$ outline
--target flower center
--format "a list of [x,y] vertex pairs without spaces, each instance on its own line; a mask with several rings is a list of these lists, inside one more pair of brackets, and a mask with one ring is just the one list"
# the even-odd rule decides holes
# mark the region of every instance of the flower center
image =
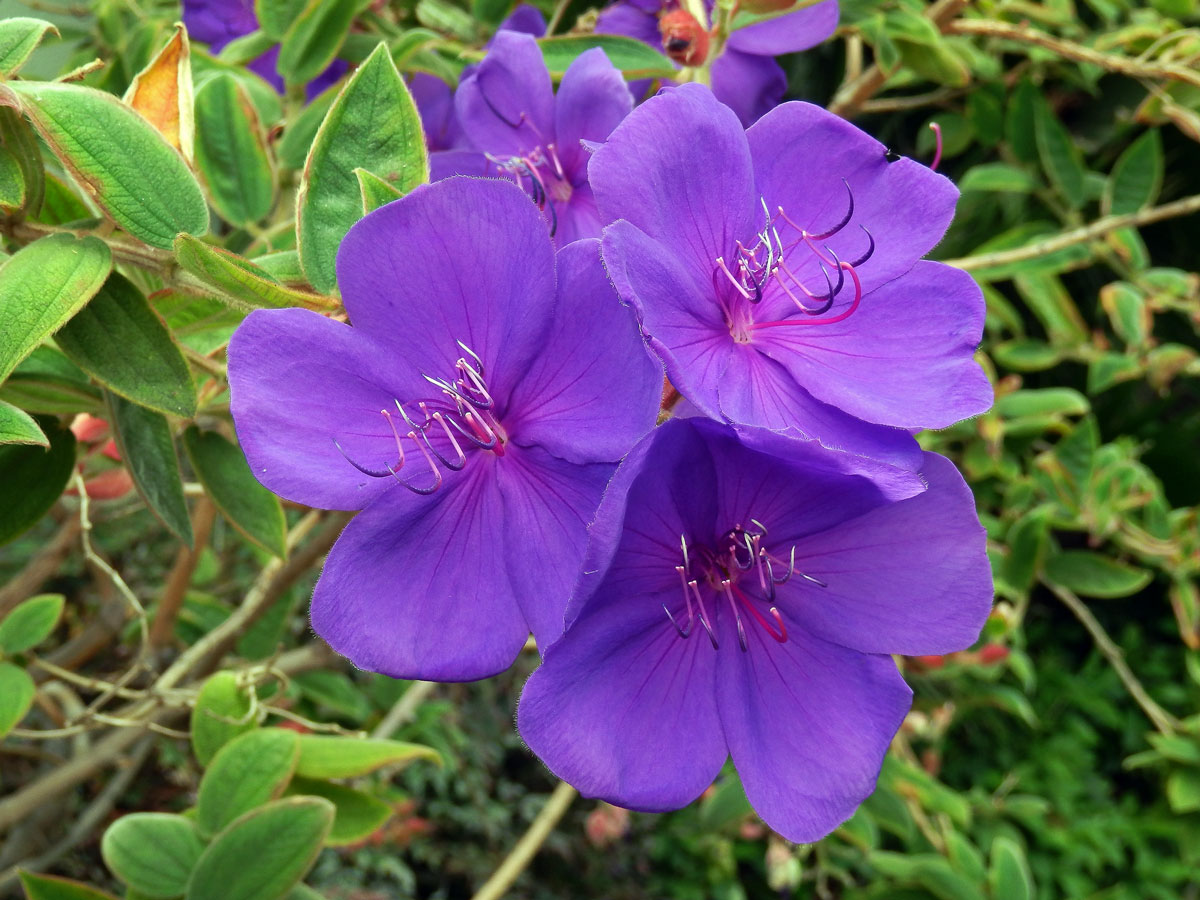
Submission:
[[[776,588],[796,575],[820,587],[826,587],[825,582],[795,570],[795,546],[781,554],[773,553],[767,546],[767,529],[760,521],[752,519],[750,526],[736,525],[718,539],[715,550],[699,543],[689,548],[686,536],[681,536],[682,565],[676,567],[683,593],[686,620],[682,625],[665,603],[663,608],[679,636],[684,639],[690,637],[697,619],[707,634],[714,649],[720,648],[713,625],[716,614],[724,604],[734,618],[741,650],[746,652],[748,645],[743,620],[743,612],[780,644],[788,640],[787,629],[776,606]],[[711,614],[705,602],[706,593],[714,601]],[[766,607],[766,616],[759,607]]]
[[[394,399],[395,413],[386,408],[380,410],[395,440],[397,460],[394,464],[384,463],[383,469],[373,469],[351,460],[335,438],[334,444],[350,464],[364,474],[374,478],[391,477],[407,489],[422,495],[431,494],[442,485],[444,470],[461,471],[467,462],[466,449],[489,451],[499,457],[504,455],[507,435],[497,416],[496,403],[489,391],[484,376],[484,365],[480,357],[460,340],[456,345],[466,354],[455,362],[452,381],[423,374],[424,379],[440,391],[435,397],[408,401],[409,409],[398,399]],[[406,442],[420,454],[431,475],[431,483],[423,485],[403,477],[401,473],[406,463]],[[398,427],[396,413],[404,425]],[[419,413],[411,413],[413,406]]]
[[[871,258],[875,250],[874,238],[865,226],[860,226],[868,241],[867,249],[854,261],[845,261],[827,244],[818,244],[841,233],[854,215],[854,196],[844,179],[849,199],[847,211],[839,222],[825,231],[814,233],[800,226],[779,206],[772,215],[764,198],[760,198],[764,216],[764,227],[749,244],[738,241],[728,261],[724,256],[716,257],[712,276],[716,299],[721,308],[731,335],[736,343],[750,343],[756,330],[770,327],[827,325],[842,321],[855,312],[862,298],[861,284],[857,269]],[[773,288],[783,293],[798,311],[779,320],[757,321],[757,314],[765,293]],[[797,273],[803,265],[814,260],[824,279],[825,290],[822,294],[812,290]],[[828,315],[846,285],[848,275],[855,294],[846,306],[833,315]],[[830,267],[837,272],[836,284],[830,274]]]

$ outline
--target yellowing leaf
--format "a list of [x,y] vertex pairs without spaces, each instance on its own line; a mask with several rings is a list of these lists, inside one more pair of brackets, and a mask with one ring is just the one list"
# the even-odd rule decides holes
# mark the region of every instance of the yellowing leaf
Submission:
[[186,29],[181,23],[176,23],[176,32],[154,59],[134,78],[123,99],[157,129],[169,143],[181,152],[190,165],[193,161],[194,133],[194,100],[190,58],[190,46]]

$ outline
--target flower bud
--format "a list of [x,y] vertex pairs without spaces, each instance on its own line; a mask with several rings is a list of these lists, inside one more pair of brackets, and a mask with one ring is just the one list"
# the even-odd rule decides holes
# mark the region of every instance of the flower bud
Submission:
[[696,66],[701,64],[707,59],[709,47],[709,34],[697,19],[690,13],[682,9],[676,9],[662,16],[659,23],[665,54],[674,61],[685,66]]

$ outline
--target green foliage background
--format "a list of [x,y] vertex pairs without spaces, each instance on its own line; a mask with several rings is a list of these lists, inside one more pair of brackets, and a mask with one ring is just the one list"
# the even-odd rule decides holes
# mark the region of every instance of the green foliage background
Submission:
[[[0,109],[0,199],[5,252],[23,255],[0,270],[0,360],[15,365],[0,394],[0,735],[0,897],[22,895],[16,869],[66,876],[93,888],[23,875],[30,898],[236,895],[237,884],[213,885],[200,859],[242,822],[222,872],[265,867],[254,829],[295,839],[258,897],[470,898],[543,807],[554,780],[523,748],[511,724],[516,697],[536,655],[489,683],[431,688],[356,672],[311,639],[304,608],[322,556],[345,519],[283,505],[253,483],[230,428],[222,348],[250,307],[336,303],[321,252],[362,210],[328,175],[336,165],[398,172],[400,192],[423,179],[424,153],[391,65],[453,79],[508,9],[494,0],[355,6],[320,0],[290,11],[308,24],[257,39],[283,42],[298,75],[335,54],[361,64],[381,40],[388,48],[372,59],[370,97],[389,92],[395,156],[356,156],[353,142],[307,157],[333,93],[304,108],[294,90],[282,98],[241,68],[256,39],[214,58],[194,46],[198,180],[172,163],[149,126],[130,119],[128,154],[165,160],[140,176],[181,187],[163,194],[164,218],[85,195],[67,174],[81,160],[107,178],[118,165],[100,150],[37,142],[17,110]],[[577,799],[513,889],[511,897],[917,900],[1175,900],[1200,897],[1200,538],[1199,268],[1195,248],[1200,219],[1200,7],[1195,0],[940,0],[847,0],[837,37],[812,51],[783,59],[791,96],[829,105],[903,154],[931,159],[934,122],[945,140],[941,168],[963,189],[955,224],[935,255],[971,271],[984,285],[989,315],[980,357],[996,384],[994,410],[921,441],[958,462],[976,494],[996,577],[997,605],[978,647],[947,657],[901,660],[917,698],[873,796],[852,820],[820,844],[795,848],[767,832],[751,814],[731,770],[693,807],[666,816],[630,815]],[[176,5],[107,0],[79,7],[2,12],[51,18],[63,35],[33,52],[12,91],[37,125],[36,83],[102,58],[81,83],[119,97],[171,36]],[[99,268],[65,273],[57,318],[29,325],[39,284],[53,282],[67,244]],[[297,257],[296,192],[333,195],[344,222],[310,221]],[[123,463],[64,428],[81,411],[113,422]],[[82,481],[117,479],[127,463],[139,491],[80,504]],[[143,323],[146,344],[123,354],[96,336],[105,326]],[[394,741],[357,766],[344,763],[357,731]],[[139,870],[138,847],[176,862],[177,871]],[[563,30],[590,17],[585,0],[562,6]],[[321,764],[319,734],[345,743]],[[204,797],[231,796],[237,824]],[[212,210],[206,236],[197,205],[201,190]],[[648,58],[627,47],[630,74]]]

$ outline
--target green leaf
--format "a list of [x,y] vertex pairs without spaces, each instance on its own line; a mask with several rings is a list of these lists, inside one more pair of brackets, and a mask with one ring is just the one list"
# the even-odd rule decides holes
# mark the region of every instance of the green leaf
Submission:
[[8,403],[0,401],[0,444],[29,444],[36,445],[46,448],[50,445],[44,433],[31,416],[21,409]]
[[84,411],[102,414],[103,398],[99,389],[92,385],[89,378],[56,348],[43,345],[38,347],[20,364],[0,387],[0,397],[29,412],[51,414],[73,414]]
[[39,143],[29,123],[14,109],[0,107],[0,142],[16,161],[20,168],[24,194],[23,207],[36,216],[42,208],[48,179],[45,173]]
[[1185,769],[1172,772],[1168,777],[1166,787],[1166,793],[1169,805],[1174,812],[1179,814],[1194,812],[1200,809],[1200,771],[1193,769]]
[[398,741],[322,735],[300,735],[300,755],[296,770],[296,775],[319,779],[346,778],[364,775],[385,766],[404,766],[421,758],[440,763],[441,759],[438,753],[430,747]]
[[23,871],[18,871],[19,878],[28,900],[117,900],[112,895],[101,891],[83,883],[60,877],[41,875]]
[[236,737],[257,727],[256,721],[249,713],[251,708],[248,694],[238,686],[236,674],[223,670],[211,676],[200,689],[190,719],[191,740],[194,754],[202,766],[207,766],[221,748]]
[[384,205],[403,196],[394,186],[370,172],[362,168],[354,168],[354,173],[358,180],[362,198],[363,214],[367,214]]
[[1043,97],[1034,108],[1035,139],[1042,167],[1050,182],[1073,209],[1080,209],[1086,200],[1085,170],[1080,152],[1074,140],[1057,118]]
[[1027,339],[1018,339],[995,345],[992,349],[992,357],[1000,365],[1008,369],[1022,372],[1043,371],[1056,365],[1062,360],[1062,351],[1042,341]]
[[1026,304],[1046,329],[1053,344],[1068,346],[1086,343],[1090,336],[1085,323],[1074,301],[1058,276],[1042,272],[1029,272],[1014,275],[1014,285]]
[[44,594],[27,599],[18,605],[0,621],[0,653],[8,655],[24,652],[45,640],[57,625],[62,612],[65,599],[62,594]]
[[1130,145],[1117,160],[1105,187],[1103,206],[1107,213],[1118,215],[1133,213],[1152,204],[1158,196],[1162,183],[1164,166],[1161,136],[1158,130],[1149,130]]
[[333,803],[318,797],[296,797],[272,802],[248,813],[230,825],[214,839],[197,864],[187,887],[186,900],[265,900],[282,896],[302,879],[314,862],[331,827],[335,813]]
[[190,547],[193,543],[193,533],[171,429],[165,416],[115,395],[109,395],[110,419],[121,456],[129,470],[139,494],[153,514],[174,534]]
[[36,446],[15,445],[0,445],[0,545],[8,542],[35,524],[58,500],[71,477],[75,462],[75,439],[69,430],[57,426],[47,421],[40,423],[50,442],[48,451]]
[[335,807],[335,819],[325,843],[329,846],[341,846],[362,840],[378,830],[393,814],[393,807],[377,798],[358,790],[326,781],[298,777],[294,779],[288,789],[290,795],[318,796],[329,800]]
[[266,271],[248,260],[220,248],[214,247],[188,235],[180,235],[175,245],[176,259],[185,270],[218,290],[216,295],[227,302],[232,298],[248,308],[263,307],[284,308],[298,306],[329,306],[334,303],[329,298],[303,291],[298,291],[280,284]]
[[255,108],[245,88],[229,73],[219,73],[205,83],[196,96],[196,163],[215,209],[226,221],[236,225],[245,225],[266,218],[274,203],[276,179],[266,146],[266,137]]
[[1088,551],[1066,551],[1045,560],[1045,575],[1050,581],[1084,596],[1103,598],[1116,598],[1128,596],[1136,593],[1149,584],[1154,576],[1149,571],[1118,562],[1100,554]]
[[181,156],[147,121],[110,94],[80,85],[62,83],[11,82],[4,87],[19,96],[21,107],[57,158],[110,218],[132,235],[150,245],[168,250],[179,232],[202,234],[208,230],[208,209],[200,187]]
[[251,731],[239,736],[222,747],[212,760],[200,783],[196,808],[196,821],[203,835],[211,837],[246,812],[280,796],[295,770],[299,754],[299,741],[296,733],[285,729],[270,728]]
[[0,20],[0,78],[10,78],[21,68],[48,32],[52,32],[59,37],[58,27],[41,19],[22,17]]
[[193,425],[184,433],[184,446],[194,469],[218,509],[245,537],[277,556],[285,556],[286,522],[279,499],[255,479],[240,449],[215,432],[202,432]]
[[330,107],[340,92],[335,88],[329,88],[313,99],[294,119],[287,123],[283,136],[275,148],[277,157],[284,167],[294,170],[302,170],[317,133]]
[[57,234],[44,237],[21,249],[0,267],[0,383],[6,378],[21,360],[80,309],[100,289],[111,270],[111,253],[105,243],[92,237],[80,239],[68,234]]
[[332,292],[336,283],[335,263],[338,246],[351,226],[362,217],[362,196],[354,170],[361,167],[377,174],[403,194],[429,179],[428,157],[417,109],[384,44],[380,44],[350,78],[330,109],[317,134],[306,161],[297,198],[297,237],[301,263],[310,283],[323,294]]
[[266,36],[277,42],[283,39],[289,27],[304,10],[306,5],[306,0],[255,0],[254,9],[261,28]]
[[0,661],[0,740],[6,735],[22,720],[32,704],[36,690],[33,680],[24,670],[8,662]]
[[196,391],[188,365],[170,332],[138,288],[122,275],[114,272],[93,299],[59,331],[55,341],[71,360],[112,391],[138,404],[163,413],[190,418],[196,413]]
[[325,706],[352,721],[361,722],[371,713],[370,705],[361,690],[342,672],[326,670],[317,670],[298,673],[292,680],[304,695],[315,702]]
[[1009,551],[1000,574],[1004,581],[1013,588],[1023,593],[1032,588],[1045,547],[1048,528],[1048,517],[1046,509],[1036,509],[1024,516],[1011,527],[1007,536]]
[[204,843],[194,821],[181,815],[162,813],[135,813],[118,818],[104,834],[101,843],[101,854],[107,867],[129,887],[151,900],[177,897],[183,893],[189,877],[205,849]]
[[1036,890],[1026,857],[1021,847],[1009,837],[998,834],[993,840],[991,848],[991,857],[987,880],[993,900],[1032,900],[1036,895]]
[[6,147],[0,145],[0,210],[9,216],[23,208],[26,200],[26,187],[23,172],[19,161],[15,154]]
[[278,70],[288,84],[298,85],[307,83],[322,73],[334,59],[342,45],[360,5],[360,0],[310,0],[282,37],[277,66]]
[[984,895],[976,883],[955,871],[944,857],[933,853],[900,853],[888,851],[874,851],[867,856],[868,861],[876,870],[901,882],[921,886],[939,900],[984,900]]
[[996,413],[1005,418],[1015,418],[1040,415],[1085,415],[1090,409],[1090,404],[1084,395],[1070,388],[1045,388],[1043,389],[1020,389],[997,398],[994,409]]
[[617,35],[592,34],[588,35],[567,35],[542,38],[538,40],[547,68],[555,81],[560,80],[570,65],[579,55],[595,47],[601,47],[608,58],[627,80],[668,77],[673,77],[676,70],[670,60],[659,51],[636,39]]
[[989,163],[975,166],[968,170],[959,181],[959,188],[962,192],[975,191],[1010,193],[1030,193],[1037,188],[1037,180],[1024,169],[1003,163]]

